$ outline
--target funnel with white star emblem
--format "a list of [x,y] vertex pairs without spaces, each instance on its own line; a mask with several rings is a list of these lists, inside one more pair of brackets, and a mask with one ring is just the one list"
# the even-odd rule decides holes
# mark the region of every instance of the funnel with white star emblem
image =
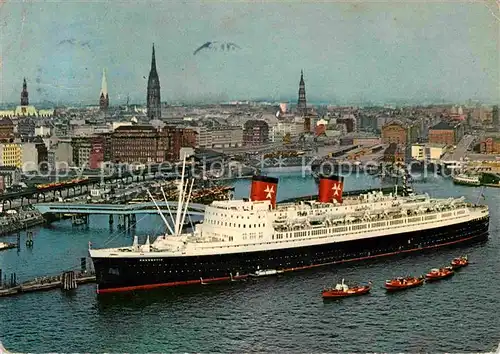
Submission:
[[344,177],[340,176],[333,175],[329,176],[321,175],[319,179],[319,186],[318,201],[322,203],[330,203],[334,200],[342,204],[343,184]]
[[265,176],[253,176],[252,181],[250,195],[250,199],[253,201],[259,201],[270,200],[273,208],[276,206],[276,198],[278,182],[278,178],[271,177]]

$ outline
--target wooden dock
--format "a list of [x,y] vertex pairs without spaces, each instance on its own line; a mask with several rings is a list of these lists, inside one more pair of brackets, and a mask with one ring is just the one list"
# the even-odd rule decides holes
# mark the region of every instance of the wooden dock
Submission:
[[25,293],[57,289],[66,290],[72,290],[77,288],[77,285],[89,283],[94,283],[96,279],[95,275],[91,272],[85,273],[70,271],[72,272],[64,272],[59,276],[36,278],[18,285],[0,287],[0,297],[19,295]]

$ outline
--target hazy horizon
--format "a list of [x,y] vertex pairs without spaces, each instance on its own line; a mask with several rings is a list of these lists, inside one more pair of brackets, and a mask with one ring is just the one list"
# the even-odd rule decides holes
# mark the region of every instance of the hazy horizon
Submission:
[[[308,102],[345,104],[406,102],[410,104],[464,102],[470,99],[495,104],[500,99],[499,75],[500,69],[498,8],[494,1],[477,3],[424,2],[416,3],[386,2],[280,3],[164,2],[128,3],[98,2],[40,2],[1,2],[1,20],[0,102],[2,106],[19,103],[23,77],[27,77],[30,103],[49,101],[58,104],[98,104],[102,70],[106,67],[110,105],[125,104],[129,95],[131,103],[143,104],[146,100],[146,88],[151,59],[151,45],[155,43],[157,68],[160,78],[162,103],[213,103],[238,100],[296,101],[301,68],[304,72]],[[203,49],[194,55],[195,50],[208,41],[216,41],[217,50]]]

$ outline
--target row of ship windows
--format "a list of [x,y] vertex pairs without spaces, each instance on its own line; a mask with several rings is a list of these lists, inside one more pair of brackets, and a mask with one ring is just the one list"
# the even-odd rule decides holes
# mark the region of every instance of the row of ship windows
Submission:
[[[209,224],[223,226],[229,227],[246,228],[247,225],[248,225],[248,228],[252,228],[252,224],[237,224],[235,223],[218,221],[214,220],[207,220]],[[265,225],[265,223],[259,224],[261,223],[257,224],[253,224],[253,227],[256,228],[264,227]]]
[[[246,218],[243,216],[231,214],[226,214],[214,212],[209,212],[207,211],[206,215],[208,216],[210,215],[218,217],[226,218],[231,217],[229,218],[244,219]],[[263,218],[262,216],[257,214],[257,218],[259,219]],[[250,216],[247,216],[246,219],[250,219]],[[253,218],[256,215],[252,215]]]
[[[457,238],[454,236],[459,234],[467,236],[471,233],[470,228],[466,227],[461,228],[453,231],[453,235],[444,237],[447,233],[446,231],[440,233],[435,236],[441,236],[441,238],[436,240],[437,242],[451,240]],[[383,253],[389,251],[393,251],[402,250],[406,246],[400,246],[396,248],[380,249],[375,250],[374,253],[380,252]],[[281,257],[277,257],[276,259],[287,259],[301,257],[307,257],[307,255],[301,254],[293,254],[289,255],[285,255]],[[416,245],[425,246],[434,244],[436,242],[422,242],[418,239],[411,239],[412,243]],[[163,260],[160,258],[147,258],[143,259],[139,259],[140,262],[159,262]],[[253,263],[261,261],[257,259],[245,259],[244,262],[249,263]],[[322,256],[327,255],[331,252],[325,251],[327,252],[317,252],[315,256]],[[182,264],[178,263],[174,265],[167,263],[163,263],[162,266],[182,266]],[[130,265],[132,267],[138,266],[135,263]],[[186,268],[188,267],[188,263],[183,263]],[[199,263],[195,262],[190,265],[197,265]],[[206,263],[200,262],[199,265],[208,264]],[[271,257],[267,260],[272,260],[275,258]],[[349,256],[354,254],[343,254]],[[339,250],[333,252],[339,253]]]
[[[276,236],[272,234],[272,240],[275,242],[266,242],[255,244],[240,244],[224,246],[210,247],[211,248],[223,248],[238,247],[253,246],[269,244],[273,244],[287,242],[292,242],[293,237],[294,238],[311,236],[311,231],[302,231],[298,232],[282,233],[277,233]],[[333,236],[332,233],[344,232],[348,231],[354,231],[356,226],[352,226],[350,227],[343,227],[331,229],[324,229],[324,231],[328,233],[327,235],[311,238],[314,239],[319,239],[330,238]],[[383,226],[386,226],[386,222],[380,222],[378,223],[372,223],[372,227],[376,227],[375,224],[383,224]],[[350,233],[355,234],[363,233],[363,231],[359,231],[355,232]],[[421,217],[417,217],[408,219],[408,220],[413,219],[421,219]],[[391,229],[391,227],[387,227],[378,230]],[[274,241],[275,239],[277,240],[286,239],[290,240],[278,241]],[[432,223],[432,221],[424,222],[424,224]],[[455,217],[448,220],[455,219],[460,217]],[[407,226],[405,225],[401,225],[400,227]]]
[[[443,237],[447,232],[440,233],[435,236],[441,236],[441,238],[426,242],[422,242],[418,240],[411,239],[412,243],[421,247],[429,246],[443,241],[450,241],[456,239],[455,235],[460,234],[465,230],[465,236],[469,236],[470,232],[466,232],[468,228],[464,227],[459,229],[451,235]],[[383,248],[367,251],[363,251],[355,253],[343,253],[340,257],[346,257],[359,256],[364,254],[368,256],[370,255],[381,254],[389,252],[400,251],[408,246],[400,246],[388,248]],[[340,250],[335,250],[332,252],[316,252],[314,256],[327,256],[319,260],[330,260],[335,256],[339,256]],[[290,259],[299,257],[302,258],[307,258],[308,254],[291,254],[276,258],[270,257],[266,260],[271,260]],[[195,262],[188,265],[188,263],[184,263],[185,269],[189,266],[206,265],[210,264],[213,265],[220,265],[215,262],[209,263],[200,262],[200,263]],[[150,258],[146,259],[139,259],[140,262],[159,262],[163,260],[160,258]],[[166,266],[179,267],[183,265],[180,263],[175,264],[167,263],[162,263],[158,266],[168,267]],[[245,259],[244,262],[248,263],[265,262],[264,260],[256,259]],[[129,266],[134,267],[139,266],[134,263]],[[335,254],[329,257],[333,253]]]

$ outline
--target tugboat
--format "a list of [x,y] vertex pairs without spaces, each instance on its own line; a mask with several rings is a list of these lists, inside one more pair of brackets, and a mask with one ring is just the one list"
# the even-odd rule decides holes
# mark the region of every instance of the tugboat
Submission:
[[428,273],[427,273],[425,277],[427,281],[435,281],[450,277],[454,275],[454,271],[453,271],[452,267],[445,267],[443,268],[437,269],[433,269]]
[[455,258],[451,261],[451,267],[455,270],[466,266],[469,264],[467,256],[464,256]]
[[398,291],[402,290],[419,286],[423,284],[424,282],[424,278],[425,277],[421,276],[419,277],[415,277],[397,278],[389,280],[386,280],[385,285],[386,290],[389,291]]
[[368,285],[360,286],[356,286],[350,287],[344,283],[344,279],[342,279],[342,283],[337,285],[333,288],[324,289],[322,292],[322,297],[325,299],[342,298],[346,297],[362,295],[366,294],[370,292],[372,283],[370,281]]

